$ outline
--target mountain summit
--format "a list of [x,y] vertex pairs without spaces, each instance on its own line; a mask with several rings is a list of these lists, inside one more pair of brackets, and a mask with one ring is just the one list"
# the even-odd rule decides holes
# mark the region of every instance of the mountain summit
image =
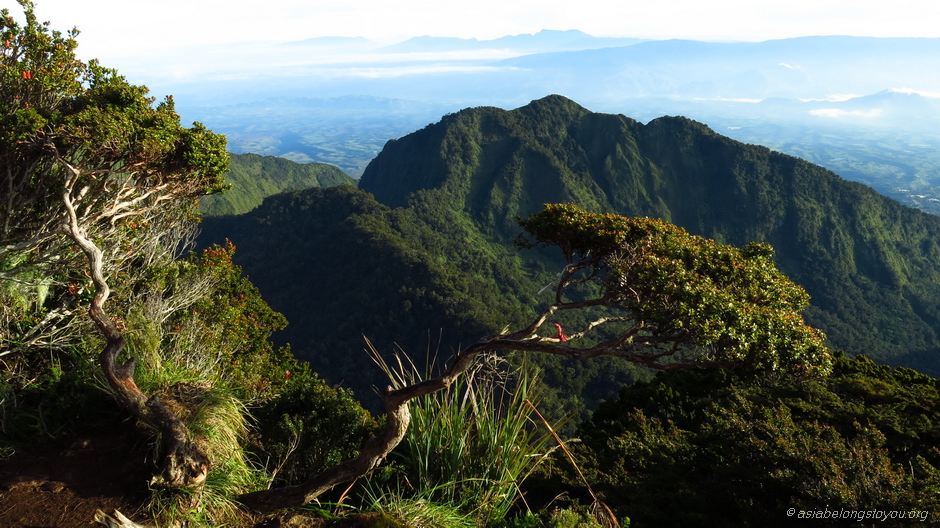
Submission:
[[[555,252],[521,249],[513,243],[522,231],[517,220],[542,209],[545,202],[575,202],[588,209],[663,218],[701,235],[737,245],[760,240],[774,245],[778,266],[812,295],[807,320],[827,333],[831,343],[844,350],[934,372],[940,371],[940,218],[910,209],[808,162],[721,136],[702,124],[682,117],[663,117],[644,124],[623,116],[594,113],[563,97],[552,95],[511,111],[485,107],[464,110],[388,144],[366,169],[359,188],[313,189],[268,197],[260,207],[245,215],[206,219],[201,242],[233,240],[239,248],[236,258],[272,305],[292,322],[281,338],[332,382],[351,386],[364,398],[384,380],[364,375],[359,351],[364,333],[383,351],[399,346],[410,352],[439,348],[443,356],[507,324],[528,320],[545,300],[543,286],[553,281],[564,264]],[[588,409],[636,377],[636,371],[615,360],[565,363],[540,359],[548,386],[564,387],[562,395],[548,397],[561,412]]]
[[736,244],[762,240],[775,246],[780,267],[809,290],[813,298],[809,320],[827,331],[833,344],[847,350],[937,371],[940,346],[940,272],[940,218],[913,210],[805,161],[719,135],[703,124],[682,117],[663,117],[644,124],[620,115],[592,113],[568,99],[554,94],[511,111],[488,107],[466,109],[412,134],[388,143],[364,173],[359,185],[387,205],[424,210],[445,208],[454,222],[475,226],[492,243],[507,244],[519,231],[515,219],[534,213],[546,202],[576,202],[590,209],[663,218],[701,235]]

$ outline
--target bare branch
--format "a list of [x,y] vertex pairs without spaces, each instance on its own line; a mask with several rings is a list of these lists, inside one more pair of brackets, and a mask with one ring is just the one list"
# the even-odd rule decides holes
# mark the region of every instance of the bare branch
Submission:
[[569,337],[569,341],[573,341],[582,338],[594,329],[605,324],[612,322],[622,322],[629,321],[631,318],[623,317],[602,317],[591,322],[584,330],[570,335]]
[[[569,341],[582,338],[593,329],[610,322],[627,321],[625,317],[612,316],[599,318],[565,342],[553,337],[541,337],[537,333],[553,315],[560,311],[584,309],[609,304],[609,299],[604,297],[575,301],[565,301],[565,289],[569,284],[594,279],[594,272],[586,278],[574,279],[577,273],[588,266],[595,267],[596,262],[586,258],[576,263],[567,265],[559,277],[555,290],[555,303],[547,307],[526,326],[514,332],[504,331],[483,339],[459,353],[451,364],[441,375],[393,390],[390,386],[382,395],[385,408],[386,424],[381,433],[370,439],[358,456],[313,477],[303,483],[286,488],[260,491],[241,497],[244,503],[255,510],[266,512],[284,508],[301,506],[315,499],[334,486],[358,478],[379,464],[403,439],[410,417],[407,405],[411,400],[446,389],[469,370],[481,354],[495,354],[499,351],[530,351],[551,354],[581,360],[604,356],[620,357],[653,368],[664,369],[677,368],[680,364],[660,364],[661,355],[639,353],[641,349],[657,346],[662,338],[638,335],[646,328],[642,322],[638,322],[628,331],[613,339],[583,348],[573,347]],[[368,338],[364,338],[369,352],[380,365],[384,362]]]
[[[307,504],[334,487],[364,475],[379,465],[405,436],[411,418],[408,406],[409,399],[440,390],[429,386],[423,387],[419,384],[409,388],[407,396],[388,387],[383,394],[386,422],[380,433],[368,440],[358,455],[314,476],[301,484],[251,493],[239,498],[243,503],[257,511],[266,512]],[[377,356],[378,354],[370,340],[364,339],[370,354]],[[462,368],[456,366],[463,363],[459,361],[449,369]]]
[[67,215],[66,231],[86,256],[95,291],[88,313],[107,342],[99,357],[99,362],[108,383],[117,400],[137,417],[160,432],[163,440],[163,470],[161,475],[155,478],[155,482],[170,487],[186,487],[198,485],[205,481],[208,470],[208,459],[202,449],[190,440],[187,429],[179,417],[174,414],[156,397],[148,397],[139,389],[133,377],[135,363],[131,359],[118,367],[117,360],[125,345],[124,337],[103,308],[110,294],[110,289],[103,272],[103,252],[89,238],[79,222],[72,195],[73,186],[81,175],[80,170],[62,160],[72,174],[62,195]]
[[[460,352],[450,366],[439,376],[394,390],[390,387],[382,394],[387,422],[380,433],[368,441],[358,456],[315,476],[303,483],[288,487],[256,492],[240,497],[244,503],[257,511],[266,512],[284,508],[301,506],[315,499],[333,487],[360,477],[378,465],[404,438],[410,418],[408,404],[411,400],[446,389],[470,369],[480,355],[490,353],[494,354],[501,350],[532,351],[559,355],[574,359],[586,359],[602,356],[618,356],[655,368],[674,368],[668,365],[659,365],[656,357],[639,354],[635,350],[651,345],[655,338],[647,337],[635,343],[634,339],[644,327],[640,324],[617,338],[586,348],[577,348],[561,343],[557,338],[539,337],[536,333],[558,309],[573,309],[595,306],[603,303],[599,298],[585,301],[564,303],[550,306],[524,328],[515,332],[490,336]],[[624,318],[610,317],[596,320],[578,336],[608,321],[622,320]],[[368,351],[377,362],[384,362],[368,338],[364,338]]]

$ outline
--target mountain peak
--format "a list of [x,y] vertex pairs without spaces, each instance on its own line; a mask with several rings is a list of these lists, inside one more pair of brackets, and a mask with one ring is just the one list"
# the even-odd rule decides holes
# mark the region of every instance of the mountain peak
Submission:
[[525,106],[509,111],[513,118],[534,137],[541,141],[552,142],[560,141],[567,136],[569,129],[593,113],[572,100],[560,95],[554,94],[532,101]]
[[441,121],[400,139],[389,141],[378,155],[367,167],[360,180],[360,188],[371,192],[384,204],[394,206],[405,206],[412,194],[423,189],[437,188],[450,181],[463,180],[472,185],[478,175],[463,170],[485,162],[478,157],[480,153],[492,146],[494,141],[503,145],[510,151],[525,147],[532,151],[540,150],[542,145],[564,142],[570,130],[576,129],[583,119],[592,113],[574,101],[560,95],[549,95],[510,111],[494,107],[469,108],[444,117]]
[[[810,319],[826,331],[835,345],[851,350],[872,350],[879,358],[904,363],[922,353],[921,368],[939,369],[940,361],[933,352],[940,342],[937,332],[939,316],[920,307],[935,305],[940,293],[936,264],[940,250],[940,220],[900,206],[860,185],[846,182],[824,169],[762,147],[739,143],[685,117],[663,117],[642,125],[623,116],[591,112],[567,98],[552,94],[511,111],[488,107],[465,110],[432,126],[389,143],[367,168],[359,185],[386,205],[431,211],[445,219],[439,225],[476,225],[484,235],[508,241],[519,233],[517,220],[540,210],[544,203],[575,202],[588,209],[662,218],[700,235],[736,244],[762,240],[777,248],[780,268],[805,286],[815,300]],[[878,320],[846,319],[841,313],[871,313],[873,305],[892,307],[878,315]],[[867,288],[844,287],[834,290],[831,285],[853,285],[859,276]],[[896,334],[880,335],[872,328],[900,328]]]
[[535,33],[535,35],[562,35],[584,37],[589,37],[593,36],[582,31],[575,29],[560,30],[558,29],[542,29]]
[[556,115],[579,116],[589,113],[588,110],[569,98],[556,94],[552,94],[535,100],[516,110],[526,113],[551,114]]

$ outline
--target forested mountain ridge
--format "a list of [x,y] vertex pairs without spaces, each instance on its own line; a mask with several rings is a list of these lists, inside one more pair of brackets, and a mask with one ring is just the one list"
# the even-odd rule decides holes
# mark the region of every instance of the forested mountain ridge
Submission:
[[[937,275],[939,219],[902,206],[807,162],[720,136],[703,125],[684,118],[665,117],[644,125],[622,116],[591,113],[568,99],[552,96],[510,112],[494,108],[474,108],[444,117],[441,122],[389,143],[362,176],[361,189],[313,189],[275,196],[247,215],[204,220],[202,244],[231,238],[239,248],[236,258],[272,305],[292,322],[279,338],[333,382],[352,387],[360,398],[371,399],[371,387],[382,382],[376,369],[364,366],[361,335],[368,336],[385,352],[397,344],[419,359],[429,347],[445,356],[488,332],[527,319],[550,295],[541,288],[552,281],[564,264],[555,252],[519,248],[513,242],[522,231],[516,220],[540,210],[544,202],[575,202],[591,209],[665,218],[702,235],[740,245],[754,240],[772,243],[780,267],[813,295],[808,320],[825,329],[834,344],[846,350],[935,372]],[[636,377],[636,370],[617,361],[565,362],[553,358],[541,361],[548,385],[564,390],[562,398],[546,398],[560,410],[587,409]]]
[[[294,352],[333,382],[353,388],[361,400],[372,401],[372,387],[384,382],[381,372],[369,363],[362,344],[362,335],[369,337],[384,352],[392,352],[398,345],[423,365],[425,353],[439,348],[442,359],[485,334],[528,317],[538,302],[535,293],[541,286],[536,279],[524,273],[518,248],[489,244],[468,225],[449,224],[440,217],[423,215],[417,210],[386,207],[365,191],[346,186],[324,189],[309,189],[268,197],[261,206],[245,215],[207,218],[202,222],[201,244],[230,239],[238,246],[236,259],[274,307],[290,316],[288,328],[279,334],[278,340],[290,343]],[[568,380],[571,393],[584,389],[575,380]],[[621,382],[630,380],[614,373],[609,375]],[[593,367],[580,362],[573,370]],[[566,385],[558,378],[556,385]]]
[[255,154],[231,154],[229,168],[225,175],[225,182],[230,188],[221,193],[203,197],[200,201],[201,213],[205,216],[216,216],[246,213],[261,204],[263,199],[274,194],[314,187],[330,187],[338,185],[354,185],[355,181],[335,166],[322,163],[297,163],[284,158],[272,156],[262,156]]
[[445,209],[452,223],[472,223],[487,240],[504,245],[519,232],[515,220],[537,211],[544,202],[575,202],[591,209],[664,218],[695,233],[736,244],[759,240],[774,245],[781,269],[809,290],[813,300],[808,319],[827,332],[834,346],[934,372],[938,369],[940,278],[936,267],[940,259],[940,219],[903,206],[805,161],[721,136],[703,125],[681,117],[663,117],[644,125],[623,116],[592,113],[561,96],[549,96],[510,112],[488,107],[464,110],[411,135],[389,142],[364,173],[359,186],[387,204],[421,210]]
[[[466,339],[484,330],[474,321],[474,307],[455,299],[440,299],[443,287],[427,288],[421,286],[439,283],[440,268],[434,260],[412,251],[400,226],[408,221],[402,214],[381,205],[370,195],[351,187],[344,186],[331,189],[310,189],[270,197],[248,215],[205,219],[201,238],[209,240],[231,238],[239,248],[237,259],[252,265],[251,274],[269,298],[274,299],[295,316],[283,336],[300,355],[341,383],[356,377],[353,366],[338,363],[350,351],[362,348],[357,338],[362,334],[384,336],[402,328],[441,327],[440,319],[463,322],[457,329]],[[336,359],[324,357],[323,351],[338,351]],[[422,228],[421,238],[435,235]],[[355,363],[366,361],[364,353]],[[280,254],[289,258],[270,258]]]

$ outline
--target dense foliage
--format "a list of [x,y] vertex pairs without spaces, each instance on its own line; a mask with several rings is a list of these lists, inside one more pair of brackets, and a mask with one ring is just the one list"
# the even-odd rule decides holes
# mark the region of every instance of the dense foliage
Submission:
[[[671,367],[682,363],[679,347],[686,345],[693,361],[734,366],[745,364],[758,369],[774,371],[781,368],[803,374],[828,372],[830,359],[822,333],[804,323],[801,313],[809,304],[808,294],[778,270],[772,261],[773,249],[765,244],[751,244],[741,249],[692,235],[680,228],[661,220],[592,213],[570,204],[546,204],[545,210],[523,221],[522,226],[541,243],[560,247],[570,265],[565,269],[572,275],[565,281],[597,284],[599,291],[590,302],[618,310],[632,327],[623,346],[631,346],[634,341],[655,348],[666,347],[656,355],[676,361]],[[590,273],[584,280],[577,277],[578,267]]]
[[[343,426],[341,439],[323,435],[309,442],[318,452],[300,446],[294,454],[326,463],[353,454],[372,425],[371,418],[345,391],[333,389],[298,363],[288,349],[275,350],[268,337],[284,325],[284,317],[270,309],[232,261],[233,245],[191,254],[199,196],[221,189],[228,160],[224,138],[197,124],[184,128],[169,98],[157,104],[144,87],[132,85],[112,70],[76,59],[75,31],[63,34],[38,21],[30,1],[22,0],[25,23],[19,24],[5,8],[0,15],[0,123],[0,186],[5,190],[0,205],[0,459],[27,448],[43,450],[43,440],[66,441],[78,434],[105,437],[141,424],[136,441],[151,448],[146,460],[110,460],[158,472],[169,444],[164,424],[181,424],[181,445],[193,446],[212,469],[199,490],[150,490],[149,512],[166,523],[186,520],[216,526],[234,518],[234,495],[265,487],[270,480],[284,439],[275,435],[251,442],[248,405],[266,412],[258,427],[288,420],[303,421],[292,400],[323,403]],[[130,484],[129,496],[148,491],[143,478]]]
[[257,423],[252,441],[253,450],[269,470],[273,485],[294,484],[318,472],[323,471],[355,455],[363,441],[372,433],[376,425],[374,419],[358,402],[348,390],[330,386],[305,363],[286,356],[277,366],[276,378],[278,387],[272,396],[251,412]]
[[224,192],[204,197],[200,200],[200,211],[205,216],[220,216],[246,213],[261,204],[264,198],[278,193],[316,187],[330,187],[338,185],[353,185],[355,181],[335,166],[321,163],[298,163],[282,158],[252,154],[231,154],[229,168],[225,175],[225,183],[228,189]]
[[7,366],[13,377],[24,381],[31,375],[25,365],[40,347],[70,346],[80,341],[82,318],[75,312],[91,300],[90,272],[75,242],[61,230],[70,213],[77,233],[106,245],[102,265],[111,279],[130,287],[144,279],[149,264],[170,258],[193,213],[196,196],[219,189],[228,159],[223,137],[212,133],[197,123],[190,128],[182,127],[170,98],[156,105],[145,87],[132,85],[117,73],[93,62],[85,63],[75,59],[75,31],[63,34],[38,21],[29,2],[23,1],[25,24],[21,25],[5,9],[0,16],[0,34],[3,38],[0,77],[0,184],[5,192],[0,204],[0,276],[4,283],[1,294],[10,301],[0,303],[0,349],[9,355]]
[[[589,422],[582,425],[580,453],[587,462],[587,475],[611,507],[629,515],[640,526],[789,526],[795,521],[786,517],[786,509],[811,510],[819,509],[937,511],[940,486],[940,452],[937,441],[940,422],[940,386],[937,379],[908,369],[876,365],[870,359],[839,356],[830,377],[805,380],[741,376],[724,371],[672,372],[622,390],[619,398],[601,405]],[[917,523],[898,522],[908,527]]]
[[[90,294],[80,301],[50,307],[41,319],[29,325],[9,324],[0,335],[5,355],[12,354],[12,361],[3,367],[15,381],[14,390],[31,383],[22,373],[36,370],[33,357],[44,348],[66,348],[83,341],[98,341],[100,374],[111,396],[129,415],[159,433],[158,468],[154,483],[175,487],[204,482],[210,461],[231,457],[235,441],[215,443],[206,438],[206,421],[235,408],[224,395],[206,393],[190,399],[191,391],[177,391],[189,405],[189,415],[171,412],[162,391],[173,387],[159,386],[150,391],[133,377],[139,356],[129,354],[125,318],[113,318],[105,308],[113,284],[129,289],[141,286],[154,265],[170,262],[195,203],[194,197],[219,189],[228,160],[224,138],[195,123],[189,128],[182,126],[170,97],[157,105],[145,87],[132,85],[114,71],[76,58],[75,30],[65,35],[38,21],[29,0],[19,1],[26,22],[20,26],[5,8],[0,15],[0,31],[4,38],[0,84],[0,120],[4,125],[0,145],[3,185],[7,195],[0,213],[0,259],[5,261],[4,277],[19,284],[69,282],[64,290],[73,296],[83,289]],[[221,437],[234,440],[243,428],[237,420],[227,422]],[[78,327],[86,314],[97,332],[82,336]],[[10,310],[4,305],[2,319],[20,319]],[[148,374],[162,371],[162,365],[150,361]]]

